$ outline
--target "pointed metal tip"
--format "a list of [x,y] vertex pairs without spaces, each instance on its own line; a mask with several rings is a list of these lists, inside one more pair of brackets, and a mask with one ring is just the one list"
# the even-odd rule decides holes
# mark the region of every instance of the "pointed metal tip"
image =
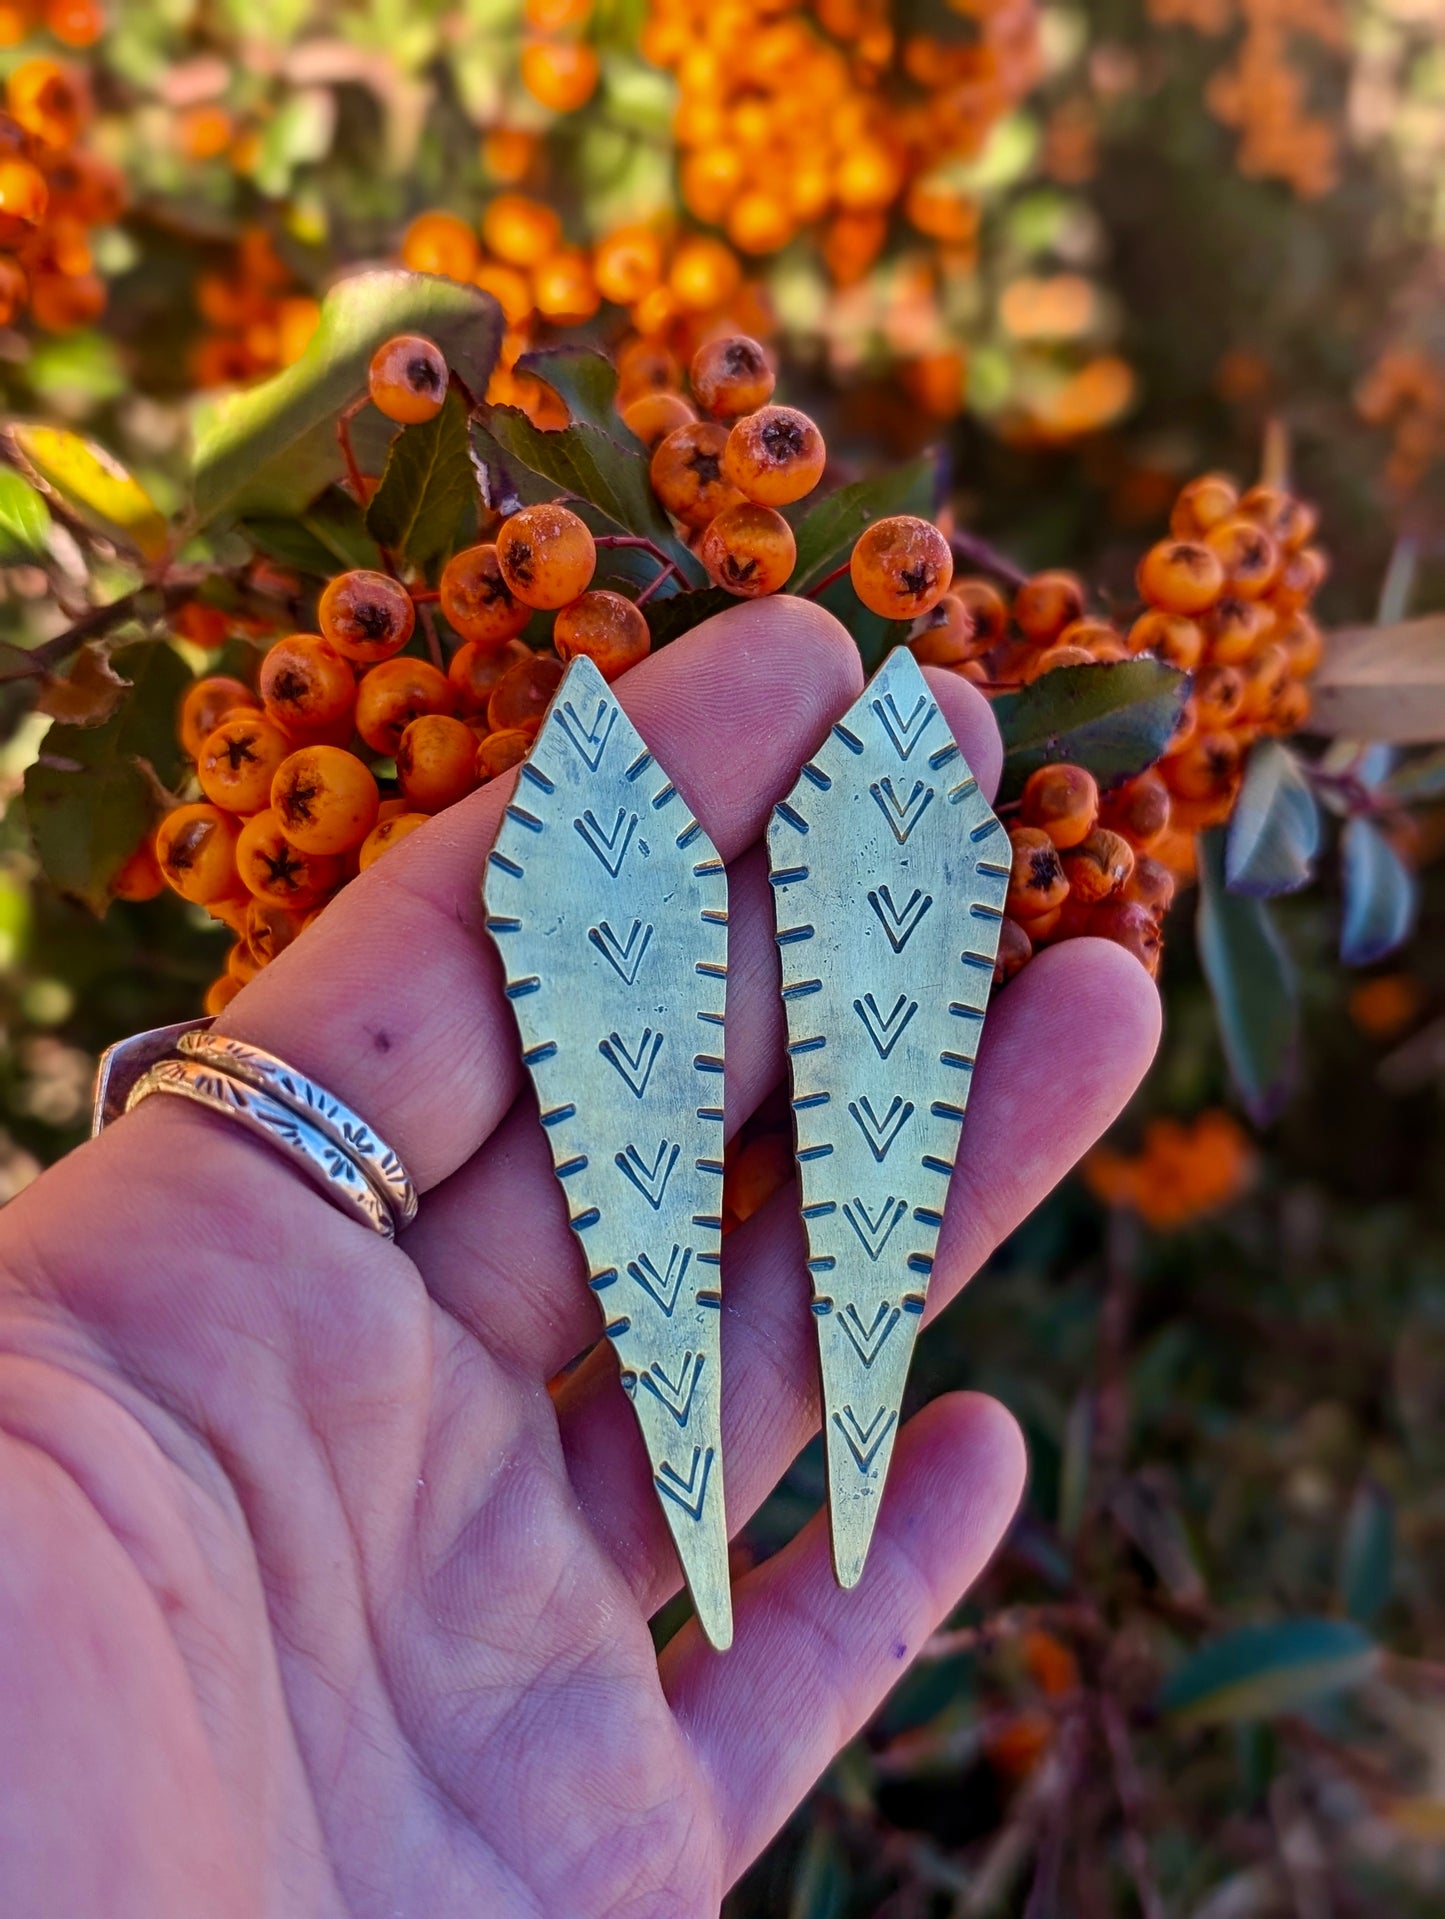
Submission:
[[699,1611],[698,1616],[700,1626],[707,1641],[715,1652],[724,1653],[730,1649],[733,1642],[733,1623],[730,1604],[726,1604],[716,1616]]

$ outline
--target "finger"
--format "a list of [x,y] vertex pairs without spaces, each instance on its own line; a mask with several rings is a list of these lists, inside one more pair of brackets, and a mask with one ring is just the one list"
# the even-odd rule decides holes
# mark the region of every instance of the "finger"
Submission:
[[[534,1105],[525,1092],[483,1154],[477,1156],[436,1191],[405,1246],[421,1267],[434,1296],[495,1351],[535,1377],[548,1378],[596,1338],[599,1322]],[[764,848],[756,846],[730,867],[725,1101],[728,1137],[754,1112],[783,1074],[784,1025],[774,931],[774,909]],[[986,792],[995,790],[1002,752],[990,709],[976,689],[955,675],[935,670],[930,676],[945,719]],[[820,734],[852,701],[840,690],[835,709],[820,719]],[[779,783],[786,788],[797,774],[795,763]]]
[[[250,984],[220,1019],[221,1029],[275,1052],[355,1107],[402,1156],[420,1187],[429,1189],[469,1158],[513,1103],[519,1081],[515,1025],[502,993],[501,969],[483,930],[479,884],[513,780],[508,775],[432,821],[342,891],[311,930]],[[617,686],[618,696],[725,859],[735,857],[759,832],[770,807],[830,717],[856,693],[861,676],[856,651],[836,621],[810,602],[782,596],[766,604],[731,608],[636,667]]]
[[[1119,948],[1092,939],[1047,949],[1013,981],[988,1015],[928,1295],[927,1318],[935,1315],[1114,1119],[1142,1077],[1158,1041],[1158,996],[1143,969]],[[728,1517],[734,1531],[754,1511],[819,1423],[818,1359],[796,1190],[790,1185],[724,1243],[723,1435]],[[563,1441],[580,1500],[649,1611],[677,1590],[678,1574],[669,1536],[656,1511],[647,1464],[615,1379],[613,1355],[601,1349],[590,1357],[558,1395]]]
[[1000,1542],[1018,1503],[1025,1477],[1024,1443],[1012,1418],[991,1399],[954,1393],[932,1403],[903,1428],[864,1578],[854,1590],[842,1592],[833,1579],[826,1516],[819,1513],[788,1546],[748,1575],[734,1591],[734,1646],[724,1657],[710,1651],[693,1622],[665,1650],[660,1669],[673,1709],[713,1785],[730,1884],[770,1839],[834,1756],[876,1709],[920,1648],[981,1573]]

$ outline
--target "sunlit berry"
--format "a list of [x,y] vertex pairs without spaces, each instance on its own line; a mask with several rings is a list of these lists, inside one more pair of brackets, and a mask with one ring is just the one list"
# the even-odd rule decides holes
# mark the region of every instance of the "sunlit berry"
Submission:
[[1134,850],[1123,836],[1107,828],[1097,827],[1063,856],[1063,868],[1069,883],[1071,905],[1092,906],[1120,890],[1128,880],[1134,865]]
[[699,421],[677,428],[663,439],[654,452],[650,466],[651,486],[664,509],[684,525],[694,528],[705,528],[720,510],[740,503],[743,495],[723,474],[723,461],[728,441],[728,429],[713,421]]
[[1306,547],[1298,551],[1285,551],[1278,576],[1270,593],[1270,602],[1280,610],[1291,611],[1304,607],[1312,600],[1328,576],[1329,562],[1319,548]]
[[1267,730],[1283,736],[1302,729],[1311,714],[1311,698],[1306,686],[1298,679],[1292,678],[1281,692],[1267,723]]
[[1178,670],[1189,672],[1198,666],[1203,656],[1205,640],[1204,632],[1198,621],[1187,616],[1150,607],[1131,626],[1127,640],[1128,650],[1134,654],[1149,653]]
[[247,900],[245,919],[245,937],[254,954],[264,964],[268,964],[292,943],[302,930],[302,914],[276,902],[251,896]]
[[596,566],[596,547],[592,533],[576,513],[553,502],[525,507],[502,523],[496,542],[497,561],[505,582],[515,598],[531,608],[556,609],[572,601],[589,588]]
[[693,235],[680,243],[674,252],[668,275],[668,287],[680,307],[691,313],[707,313],[715,311],[733,298],[742,283],[742,267],[726,243],[706,235]]
[[1033,920],[1062,905],[1068,896],[1069,886],[1059,851],[1048,833],[1039,828],[1021,825],[1009,831],[1012,853],[1012,867],[1006,900],[1006,912],[1017,919]]
[[207,802],[179,806],[165,816],[155,834],[155,856],[166,883],[184,898],[197,904],[208,904],[239,891],[237,853],[240,823],[220,807]]
[[1094,655],[1086,648],[1057,642],[1044,648],[1025,661],[1020,676],[1023,682],[1028,684],[1061,668],[1095,664]]
[[521,728],[535,734],[563,677],[564,669],[559,659],[548,654],[531,654],[501,677],[491,695],[486,712],[491,732]]
[[1243,688],[1239,717],[1246,724],[1263,724],[1272,716],[1279,700],[1291,678],[1289,657],[1283,646],[1270,641],[1242,666]]
[[382,663],[368,671],[356,692],[355,728],[366,745],[376,753],[394,757],[406,726],[423,714],[453,712],[457,695],[448,677],[429,661],[403,656]]
[[1227,731],[1201,729],[1183,750],[1164,762],[1165,776],[1173,792],[1185,800],[1217,801],[1231,799],[1240,777],[1240,751],[1238,741]]
[[530,649],[520,639],[511,639],[496,647],[489,642],[468,641],[456,650],[446,672],[456,694],[456,710],[464,719],[484,715],[493,689],[503,674],[520,661],[530,657]]
[[494,542],[466,547],[452,556],[443,570],[439,588],[439,602],[444,616],[459,636],[481,648],[499,652],[520,632],[531,616],[532,608],[514,596],[504,577]]
[[1175,877],[1168,867],[1157,859],[1141,854],[1136,857],[1132,873],[1121,890],[1122,899],[1143,905],[1158,919],[1162,919],[1171,905],[1176,889]]
[[1305,679],[1317,669],[1323,654],[1323,637],[1317,624],[1304,613],[1296,613],[1279,631],[1277,637],[1289,660],[1291,675],[1297,679]]
[[629,225],[615,229],[598,243],[593,252],[593,270],[598,288],[605,299],[618,305],[631,306],[655,288],[661,280],[663,269],[663,252],[660,238],[652,228],[641,225]]
[[618,375],[617,404],[621,407],[644,392],[679,389],[681,369],[675,356],[662,341],[634,336],[620,345],[615,356]]
[[1106,793],[1101,802],[1100,817],[1102,823],[1125,837],[1138,853],[1157,843],[1169,827],[1171,802],[1168,788],[1157,770],[1150,769]]
[[317,617],[323,635],[345,658],[369,665],[388,658],[400,651],[411,637],[415,623],[415,610],[408,591],[386,573],[358,568],[333,578],[321,595]]
[[801,499],[816,486],[826,466],[826,447],[821,433],[810,417],[794,408],[769,405],[737,421],[729,433],[723,457],[723,476],[753,503],[776,507]]
[[1006,916],[1001,924],[1000,935],[993,972],[994,986],[1002,985],[1015,976],[1030,959],[1033,951],[1032,942],[1029,935],[1017,920]]
[[553,647],[564,664],[582,654],[590,658],[607,681],[615,679],[646,656],[651,648],[651,636],[644,613],[630,600],[610,590],[591,590],[558,612],[553,627]]
[[110,883],[110,891],[113,897],[129,902],[144,902],[157,896],[164,890],[165,880],[157,858],[153,836],[148,832],[121,866]]
[[1039,646],[1053,642],[1064,628],[1082,616],[1084,609],[1084,592],[1081,582],[1072,574],[1060,571],[1047,571],[1031,577],[1017,589],[1012,608],[1015,623],[1025,638]]
[[62,148],[73,145],[89,118],[91,109],[89,92],[83,74],[74,67],[43,57],[27,60],[12,70],[6,82],[6,104],[12,117],[26,131],[51,147]]
[[1157,973],[1162,949],[1162,938],[1157,917],[1146,905],[1119,897],[1105,901],[1093,914],[1090,925],[1091,933],[1121,946],[1138,960],[1153,978]]
[[368,392],[373,404],[388,418],[400,424],[416,424],[435,418],[446,397],[449,371],[443,354],[433,342],[420,335],[398,335],[382,344],[373,355],[368,368]]
[[1145,554],[1137,569],[1137,587],[1144,600],[1167,611],[1185,615],[1196,615],[1212,605],[1224,589],[1225,577],[1222,561],[1210,547],[1200,541],[1171,539],[1160,542]]
[[236,849],[236,867],[245,889],[256,897],[296,909],[312,907],[339,884],[343,876],[343,864],[338,857],[303,852],[286,838],[279,813],[269,807],[243,823]]
[[350,663],[321,635],[295,634],[275,643],[262,661],[258,684],[267,715],[285,731],[295,734],[317,733],[347,720],[356,702],[356,681]]
[[1010,612],[1008,603],[1001,592],[990,581],[977,577],[955,577],[951,583],[948,597],[958,599],[970,615],[973,624],[976,647],[979,653],[989,651],[1004,641],[1008,633]]
[[562,238],[560,217],[552,208],[537,200],[520,194],[508,193],[496,196],[488,205],[482,217],[481,234],[486,247],[497,259],[516,267],[531,268],[540,264],[558,249]]
[[694,410],[681,395],[667,390],[654,390],[638,395],[621,411],[624,424],[651,454],[668,434],[689,423],[695,418]]
[[294,747],[286,734],[258,710],[231,714],[205,738],[196,760],[198,782],[207,799],[237,814],[250,814],[268,806],[274,773]]
[[477,742],[474,733],[461,719],[434,713],[414,719],[404,730],[396,753],[397,777],[411,809],[430,814],[444,810],[469,794],[477,784],[476,762]]
[[1285,489],[1258,483],[1243,494],[1238,503],[1238,514],[1260,525],[1283,553],[1292,552],[1303,546],[1313,532],[1315,517],[1313,510]]
[[945,594],[917,623],[909,642],[910,649],[920,664],[956,668],[973,661],[987,647],[980,641],[973,612],[957,594],[950,592]]
[[438,275],[460,281],[468,281],[477,269],[480,251],[476,236],[471,227],[455,215],[440,210],[421,213],[413,220],[403,239],[401,253],[403,264],[413,271]]
[[1059,763],[1038,768],[1026,781],[1020,800],[1020,817],[1024,824],[1044,830],[1060,850],[1076,846],[1091,833],[1098,815],[1099,795],[1095,778],[1084,768],[1070,763]]
[[24,159],[0,158],[0,244],[16,246],[44,220],[49,197],[45,178],[37,168]]
[[1262,598],[1273,586],[1280,570],[1280,553],[1274,542],[1265,531],[1252,521],[1236,515],[1215,525],[1204,538],[1222,569],[1225,591],[1241,599]]
[[534,733],[523,727],[511,727],[489,733],[476,747],[476,767],[478,779],[485,782],[520,764],[529,754]]
[[191,759],[198,759],[207,737],[222,720],[234,711],[257,712],[260,704],[255,694],[240,680],[228,676],[212,675],[194,681],[187,689],[179,705],[178,732],[182,748]]
[[557,113],[570,113],[585,105],[596,90],[600,73],[599,57],[595,48],[587,41],[539,39],[528,41],[523,47],[520,66],[522,82],[528,93],[543,106]]
[[278,768],[272,782],[271,804],[291,845],[311,854],[341,854],[360,844],[376,821],[379,799],[375,778],[361,759],[344,749],[328,745],[307,745],[291,753]]
[[553,255],[533,270],[532,282],[537,311],[542,318],[556,325],[580,325],[593,316],[600,306],[601,297],[586,256],[574,250],[565,250]]
[[418,811],[408,811],[393,815],[378,823],[362,843],[358,855],[358,870],[364,871],[386,852],[427,823],[431,815]]
[[1212,664],[1201,671],[1195,682],[1194,696],[1200,728],[1207,732],[1226,730],[1239,716],[1243,702],[1245,679],[1239,667]]
[[1257,649],[1274,626],[1275,616],[1270,606],[1259,600],[1242,599],[1228,592],[1204,615],[1203,626],[1206,637],[1207,657],[1215,664],[1235,665],[1247,660]]
[[1238,489],[1228,475],[1206,474],[1188,483],[1179,494],[1171,518],[1171,530],[1178,539],[1192,540],[1200,538],[1213,527],[1236,513],[1239,505]]
[[934,524],[917,516],[899,515],[876,520],[859,535],[850,555],[850,577],[855,591],[866,608],[888,619],[911,619],[930,610],[943,596],[952,579],[953,561],[949,542]]
[[729,335],[706,342],[695,352],[690,369],[690,383],[699,404],[708,414],[719,419],[732,420],[756,410],[768,402],[775,384],[775,375],[763,347],[747,335]]
[[703,563],[714,582],[728,592],[741,597],[760,597],[780,590],[791,575],[796,561],[796,543],[792,528],[778,511],[744,500],[719,512],[709,523],[698,550]]

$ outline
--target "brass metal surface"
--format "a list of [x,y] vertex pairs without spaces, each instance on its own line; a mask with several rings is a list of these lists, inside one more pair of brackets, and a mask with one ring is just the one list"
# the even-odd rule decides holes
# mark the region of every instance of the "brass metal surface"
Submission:
[[558,1180],[648,1453],[655,1485],[703,1629],[714,1647],[727,1647],[732,1631],[720,1432],[720,1263],[723,1154],[723,1024],[726,978],[727,880],[721,859],[593,664],[584,657],[571,664],[522,769],[483,880],[488,929],[498,948]]
[[789,796],[775,808],[768,836],[792,1080],[798,1169],[821,1363],[834,1568],[840,1586],[853,1587],[862,1574],[896,1436],[907,1370],[920,1323],[990,990],[1010,865],[1008,840],[963,758],[913,657],[899,646],[804,768]]

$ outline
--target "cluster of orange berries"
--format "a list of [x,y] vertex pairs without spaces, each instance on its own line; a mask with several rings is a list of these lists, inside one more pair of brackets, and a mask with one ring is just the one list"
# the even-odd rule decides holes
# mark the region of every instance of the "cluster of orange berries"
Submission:
[[600,79],[598,50],[584,37],[593,12],[593,0],[525,0],[526,31],[520,55],[520,77],[527,92],[541,105],[558,114],[574,112],[591,100]]
[[32,34],[42,29],[65,46],[79,51],[94,45],[106,27],[105,11],[98,0],[0,0],[0,47],[18,47]]
[[317,300],[296,291],[291,270],[278,254],[271,237],[263,227],[251,225],[239,235],[231,269],[207,271],[197,279],[196,306],[208,329],[191,350],[191,370],[194,384],[201,389],[239,384],[266,376],[294,363],[303,354],[320,318]]
[[1421,348],[1397,346],[1383,352],[1355,390],[1355,409],[1367,424],[1387,429],[1393,438],[1385,469],[1386,482],[1399,495],[1415,493],[1436,461],[1445,455],[1445,365]]
[[1139,1152],[1129,1155],[1108,1147],[1096,1148],[1084,1162],[1084,1177],[1091,1191],[1105,1204],[1133,1211],[1155,1230],[1172,1231],[1232,1202],[1248,1187],[1255,1171],[1255,1156],[1246,1132],[1228,1112],[1210,1109],[1190,1121],[1156,1116],[1146,1124]]
[[700,221],[723,229],[734,246],[750,256],[774,254],[801,232],[819,228],[824,259],[840,284],[859,279],[884,247],[891,216],[900,209],[914,229],[944,247],[973,245],[978,207],[948,181],[947,163],[977,155],[995,125],[1033,87],[1040,68],[1035,0],[955,0],[956,22],[943,34],[898,25],[890,0],[821,0],[809,8],[784,0],[652,0],[640,43],[644,56],[675,75],[680,95],[673,125],[681,156],[679,190],[684,206]]
[[50,331],[64,331],[92,323],[105,308],[105,285],[93,268],[90,229],[115,222],[124,207],[124,187],[118,172],[80,143],[92,117],[91,97],[83,75],[71,66],[46,56],[21,61],[7,76],[0,122],[0,324],[8,324],[27,309],[37,325]]

